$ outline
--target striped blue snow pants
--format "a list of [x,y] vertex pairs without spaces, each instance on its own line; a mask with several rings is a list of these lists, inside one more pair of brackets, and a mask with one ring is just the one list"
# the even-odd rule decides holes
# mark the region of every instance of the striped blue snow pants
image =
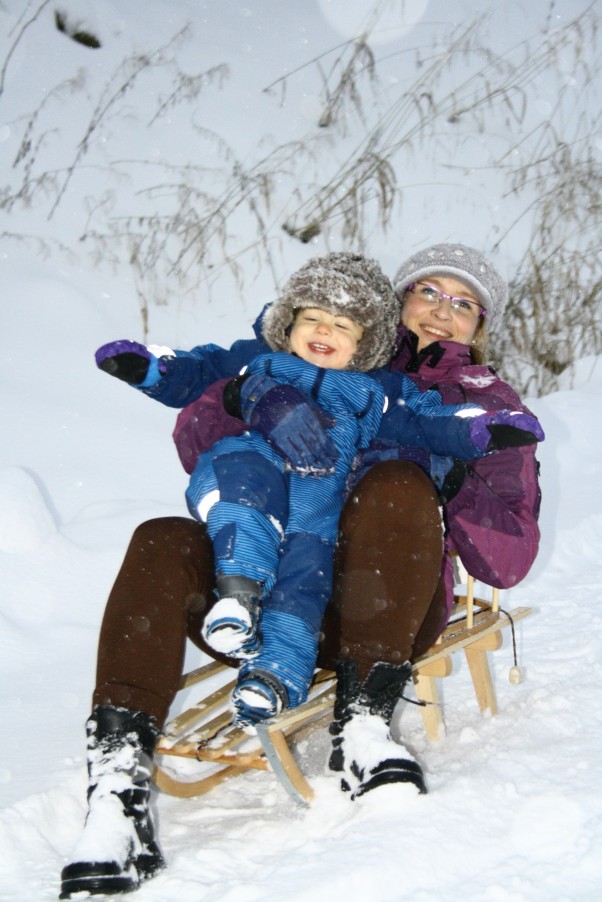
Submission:
[[274,671],[287,688],[292,706],[304,700],[314,671],[321,620],[331,595],[334,547],[343,500],[344,476],[337,473],[321,477],[301,476],[285,469],[284,461],[258,433],[247,433],[242,436],[223,438],[211,451],[201,455],[191,478],[186,497],[192,516],[205,522],[214,546],[216,573],[245,576],[260,581],[264,588],[261,620],[262,648],[259,655],[243,666],[241,673],[258,668]]

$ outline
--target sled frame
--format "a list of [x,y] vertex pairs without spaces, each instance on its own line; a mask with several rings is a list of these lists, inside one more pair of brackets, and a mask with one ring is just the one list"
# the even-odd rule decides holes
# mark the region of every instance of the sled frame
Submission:
[[[331,714],[334,705],[336,678],[332,671],[317,670],[308,701],[299,707],[286,711],[249,732],[233,726],[229,702],[237,671],[228,665],[213,661],[184,675],[180,688],[184,689],[228,672],[234,676],[167,723],[156,749],[155,757],[172,756],[206,764],[201,777],[190,779],[172,775],[159,764],[155,766],[153,779],[158,789],[180,798],[191,798],[208,792],[222,783],[248,770],[272,771],[297,805],[309,805],[315,794],[291,748],[291,738]],[[511,626],[514,640],[514,624],[532,614],[532,608],[520,607],[508,612],[499,609],[499,590],[492,588],[490,601],[474,595],[474,578],[466,574],[466,593],[457,597],[448,625],[435,644],[413,664],[413,681],[428,741],[437,741],[444,736],[444,722],[438,682],[453,672],[453,655],[460,652],[464,653],[479,708],[483,714],[496,714],[498,709],[488,656],[503,645],[503,631]]]

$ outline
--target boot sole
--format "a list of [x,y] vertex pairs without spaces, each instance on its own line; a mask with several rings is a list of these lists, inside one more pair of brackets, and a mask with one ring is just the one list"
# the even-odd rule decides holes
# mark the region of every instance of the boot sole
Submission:
[[394,784],[409,784],[414,786],[419,794],[427,794],[427,789],[422,769],[417,762],[405,759],[389,759],[381,763],[371,771],[369,779],[361,783],[357,790],[352,794],[352,799],[358,798],[369,792],[382,786]]
[[[129,893],[139,888],[140,882],[137,876],[135,878],[123,872],[115,862],[93,864],[85,863],[84,867],[76,864],[63,868],[60,899],[70,899],[76,894],[85,892],[89,895],[113,895]],[[71,868],[72,877],[69,872]]]

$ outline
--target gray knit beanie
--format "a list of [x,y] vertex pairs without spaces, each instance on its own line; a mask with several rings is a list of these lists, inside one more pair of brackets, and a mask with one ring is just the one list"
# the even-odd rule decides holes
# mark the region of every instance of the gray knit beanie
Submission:
[[347,368],[359,371],[368,371],[385,365],[392,357],[400,315],[401,304],[394,292],[390,281],[384,274],[377,262],[354,253],[338,252],[310,260],[290,278],[284,287],[282,296],[269,307],[262,321],[263,338],[272,350],[288,350],[288,334],[298,309],[312,307],[324,309],[335,315],[346,316],[358,322],[364,329],[357,351]]
[[497,323],[501,321],[508,296],[508,287],[506,282],[489,261],[473,248],[458,244],[439,244],[417,253],[404,262],[397,272],[394,281],[394,288],[398,297],[402,302],[407,287],[414,282],[433,276],[447,276],[461,279],[475,292],[480,302],[487,310],[486,324],[489,331]]

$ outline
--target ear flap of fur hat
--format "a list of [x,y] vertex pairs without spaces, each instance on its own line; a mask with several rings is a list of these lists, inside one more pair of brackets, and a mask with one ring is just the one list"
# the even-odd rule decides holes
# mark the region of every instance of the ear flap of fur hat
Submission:
[[266,311],[262,323],[263,338],[273,350],[288,350],[288,333],[298,310],[304,308],[322,308],[334,314],[348,317],[359,323],[365,330],[349,369],[367,371],[383,366],[390,360],[394,347],[400,315],[400,302],[393,291],[391,284],[376,261],[351,253],[339,252],[311,259],[288,280],[280,298]]
[[403,263],[397,272],[394,281],[395,291],[402,302],[407,286],[419,280],[439,275],[460,279],[475,292],[480,302],[487,310],[486,322],[488,330],[501,321],[508,298],[508,287],[506,282],[490,262],[477,250],[463,245],[439,244],[418,252]]

